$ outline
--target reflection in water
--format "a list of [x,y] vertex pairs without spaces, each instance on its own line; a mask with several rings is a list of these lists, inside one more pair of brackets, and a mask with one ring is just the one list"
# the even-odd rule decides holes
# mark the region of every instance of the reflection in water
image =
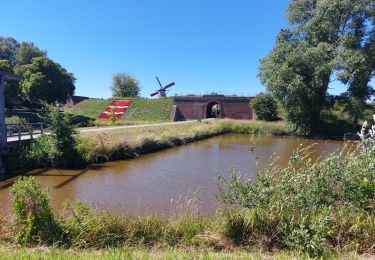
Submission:
[[[139,215],[151,213],[168,216],[176,205],[171,204],[171,200],[175,201],[182,197],[197,194],[200,200],[200,207],[203,214],[212,213],[218,206],[216,199],[217,191],[217,175],[228,176],[231,168],[235,166],[244,177],[254,178],[256,158],[258,158],[258,167],[264,167],[271,156],[275,154],[280,157],[279,162],[281,166],[285,166],[293,151],[301,144],[305,147],[317,143],[313,150],[312,159],[340,150],[344,142],[336,141],[321,141],[304,139],[292,137],[282,137],[262,136],[255,139],[256,148],[254,153],[249,152],[250,137],[242,135],[225,135],[171,149],[145,155],[136,159],[111,162],[89,167],[83,170],[40,170],[32,171],[27,175],[35,175],[42,186],[49,188],[52,203],[54,210],[60,210],[65,199],[87,201],[96,207],[122,213],[127,213]],[[15,179],[0,182],[0,204],[2,209],[10,209],[10,204],[9,188]]]

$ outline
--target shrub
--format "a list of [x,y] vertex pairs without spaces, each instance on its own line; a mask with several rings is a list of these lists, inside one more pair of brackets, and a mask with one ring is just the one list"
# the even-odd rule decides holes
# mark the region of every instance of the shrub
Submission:
[[76,147],[77,152],[80,156],[79,158],[81,161],[82,165],[91,163],[95,162],[96,150],[96,144],[92,139],[84,138],[77,138],[76,140],[76,144],[75,149]]
[[50,113],[48,117],[49,125],[49,129],[51,133],[51,138],[52,148],[49,152],[50,159],[53,163],[52,167],[65,167],[70,166],[76,162],[78,157],[80,156],[75,148],[76,142],[74,137],[75,131],[74,126],[70,124],[68,117],[64,114],[60,112],[58,108],[53,106],[49,106]]
[[53,140],[52,138],[47,136],[43,136],[38,138],[32,143],[27,155],[29,161],[33,161],[33,163],[39,167],[50,167],[48,166],[54,165],[54,160],[53,158],[55,153]]
[[[30,148],[19,151],[26,159],[27,163],[23,163],[24,168],[35,167],[60,167],[64,168],[71,167],[77,167],[85,165],[88,163],[93,151],[92,144],[84,148],[83,143],[88,144],[90,143],[87,141],[83,142],[83,140],[77,141],[75,137],[75,127],[70,123],[69,118],[66,114],[61,113],[57,107],[49,106],[50,112],[47,119],[49,123],[49,135],[35,139]],[[9,164],[14,164],[14,162],[9,162]]]
[[[325,159],[314,161],[309,160],[309,153],[312,148],[297,150],[291,158],[286,168],[279,168],[274,159],[267,168],[257,171],[257,180],[243,180],[239,174],[232,175],[229,179],[220,179],[220,199],[223,203],[238,207],[242,212],[233,214],[227,214],[222,232],[230,237],[237,243],[246,245],[251,241],[264,237],[263,245],[267,246],[274,245],[304,252],[314,256],[322,255],[327,251],[333,248],[349,248],[361,253],[373,252],[375,216],[375,163],[374,159],[375,151],[371,138],[360,144],[358,150],[354,147],[346,147],[341,154],[332,154]],[[363,153],[363,144],[366,148]],[[358,232],[359,227],[362,232]]]
[[115,125],[117,118],[116,119],[115,109],[113,108],[111,109],[110,118],[113,126],[114,125]]
[[26,169],[31,167],[40,166],[36,164],[31,160],[29,155],[30,151],[30,147],[24,146],[20,147],[18,147],[9,151],[7,154],[2,157],[6,171],[7,172],[11,172],[16,171],[22,169]]
[[37,242],[50,244],[58,240],[61,234],[59,226],[55,221],[54,217],[49,205],[47,190],[43,190],[39,185],[34,177],[22,177],[10,189],[13,200],[13,207],[16,218],[16,224],[17,228],[16,239],[19,243]]
[[222,180],[221,185],[222,192],[221,197],[223,201],[238,205],[247,208],[259,207],[264,208],[271,208],[277,211],[292,210],[298,212],[312,212],[326,208],[352,207],[361,210],[365,210],[373,204],[375,189],[372,185],[375,181],[375,166],[373,162],[373,158],[374,154],[358,154],[356,150],[351,152],[347,151],[348,155],[341,154],[328,156],[325,160],[314,162],[307,158],[312,147],[308,149],[298,149],[290,159],[286,168],[282,169],[274,162],[269,165],[266,169],[257,172],[258,178],[256,182],[249,180],[242,180],[238,175],[232,176],[230,180]]
[[278,119],[277,110],[278,110],[277,101],[269,94],[264,93],[260,93],[250,101],[251,105],[256,113],[257,119],[262,120],[269,121],[273,121]]

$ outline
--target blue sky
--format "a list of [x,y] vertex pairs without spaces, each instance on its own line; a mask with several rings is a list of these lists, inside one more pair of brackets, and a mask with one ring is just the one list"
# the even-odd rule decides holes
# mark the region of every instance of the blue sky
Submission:
[[129,72],[140,81],[142,88],[141,96],[147,96],[158,87],[155,77],[157,74],[164,85],[174,80],[176,84],[168,95],[194,93],[217,92],[244,94],[254,94],[265,90],[257,78],[259,62],[272,48],[279,30],[287,25],[286,12],[288,0],[265,0],[259,1],[241,0],[225,1],[203,0],[176,1],[166,0],[110,0],[102,1],[74,0],[55,1],[45,0],[19,0],[15,1],[3,1],[0,28],[0,35],[14,37],[20,41],[33,41],[42,49],[47,50],[49,56],[76,76],[76,95],[104,98],[111,96],[109,88],[113,74],[117,72]]

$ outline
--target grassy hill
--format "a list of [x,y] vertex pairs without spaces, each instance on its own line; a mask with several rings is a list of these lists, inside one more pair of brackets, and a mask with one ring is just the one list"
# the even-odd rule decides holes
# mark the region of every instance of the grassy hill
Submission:
[[71,108],[66,110],[67,113],[71,114],[78,115],[95,119],[100,115],[111,102],[113,100],[105,99],[107,100],[95,99],[88,99],[79,103]]
[[125,113],[123,117],[124,121],[146,121],[150,122],[163,121],[170,121],[170,115],[172,110],[173,102],[173,98],[162,98],[160,99],[134,99],[131,106]]
[[[155,122],[170,121],[170,115],[172,110],[173,102],[173,98],[153,99],[129,99],[127,100],[132,100],[132,105],[126,112],[122,118],[116,123],[119,124],[129,122],[133,123],[138,122]],[[91,99],[89,100],[85,100],[79,103],[71,108],[66,110],[66,113],[72,114],[76,116],[79,116],[96,120],[94,124],[105,125],[111,123],[111,120],[102,119],[98,119],[98,117],[112,101],[111,99],[102,100],[96,99]]]

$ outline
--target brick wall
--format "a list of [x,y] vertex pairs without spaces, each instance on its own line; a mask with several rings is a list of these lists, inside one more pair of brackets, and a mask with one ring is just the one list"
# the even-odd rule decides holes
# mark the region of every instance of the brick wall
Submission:
[[249,104],[251,98],[241,97],[228,97],[217,95],[209,95],[205,96],[194,96],[178,97],[174,97],[174,104],[176,107],[172,116],[172,120],[180,121],[185,120],[195,120],[207,118],[207,110],[215,103],[219,104],[221,111],[221,117],[225,118],[240,119],[253,119],[253,112]]

